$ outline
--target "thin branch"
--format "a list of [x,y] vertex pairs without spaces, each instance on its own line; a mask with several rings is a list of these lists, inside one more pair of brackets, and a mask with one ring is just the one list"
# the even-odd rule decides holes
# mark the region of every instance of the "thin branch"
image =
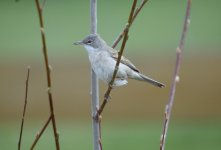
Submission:
[[125,27],[122,32],[121,32],[117,38],[114,42],[112,46],[112,48],[115,48],[123,37],[125,35],[127,28],[130,28],[130,27],[133,23],[139,13],[143,7],[148,1],[149,0],[143,0],[140,5],[141,6],[137,7],[134,13],[130,24],[129,27],[127,27],[127,24]]
[[179,45],[177,49],[176,50],[176,61],[175,65],[174,74],[173,76],[171,90],[170,88],[169,100],[166,106],[165,111],[165,115],[163,128],[163,132],[161,137],[160,146],[160,150],[164,150],[166,137],[167,136],[168,126],[171,115],[172,108],[174,100],[174,98],[176,90],[176,86],[180,79],[179,76],[179,72],[181,63],[181,59],[182,53],[184,46],[186,36],[190,22],[190,16],[191,4],[191,0],[187,0],[187,4],[186,13],[184,21],[183,29]]
[[[55,118],[54,113],[53,100],[51,90],[52,85],[51,82],[51,74],[50,76],[51,70],[49,64],[49,62],[47,52],[46,41],[44,29],[43,20],[43,14],[42,16],[43,7],[39,5],[39,0],[35,0],[38,13],[39,17],[41,33],[42,42],[43,48],[43,52],[45,64],[47,78],[48,92],[48,98],[50,107],[51,119],[53,128],[54,136],[55,140],[56,148],[58,150],[60,149],[58,135],[57,131]],[[44,6],[45,2],[45,0],[43,4]]]
[[49,124],[52,118],[52,116],[50,116],[47,120],[43,127],[42,128],[39,133],[37,133],[36,137],[32,145],[31,146],[30,150],[33,150],[38,141],[42,135]]
[[140,5],[140,6],[136,8],[135,12],[132,19],[132,24],[133,22],[136,18],[139,13],[143,7],[149,0],[143,0]]
[[92,34],[96,34],[97,32],[97,0],[90,0],[90,10],[91,24],[91,32]]
[[103,102],[100,107],[98,111],[97,112],[96,118],[99,119],[99,117],[103,111],[104,108],[110,96],[109,96],[112,89],[113,84],[117,73],[121,58],[127,41],[128,37],[129,28],[132,22],[135,9],[137,1],[138,0],[134,0],[133,3],[129,17],[127,25],[125,29],[125,32],[123,40],[120,51],[119,52],[118,58],[116,63],[114,72],[110,83],[109,84],[108,88],[104,96],[104,98]]
[[27,103],[28,89],[29,81],[30,67],[28,67],[27,70],[26,84],[25,91],[25,98],[23,110],[22,121],[20,130],[20,134],[18,144],[18,150],[22,149],[21,148],[21,144],[23,129],[24,121],[26,109]]

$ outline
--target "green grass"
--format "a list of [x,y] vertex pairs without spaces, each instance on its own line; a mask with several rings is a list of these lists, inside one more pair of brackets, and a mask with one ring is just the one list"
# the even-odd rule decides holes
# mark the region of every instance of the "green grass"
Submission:
[[[120,121],[104,122],[102,126],[102,136],[103,148],[106,150],[119,150],[117,149],[133,150],[135,149],[144,150],[148,149],[155,150],[159,149],[159,143],[161,131],[162,131],[161,122],[152,122],[150,123],[142,121],[137,121],[126,121],[124,122]],[[167,142],[166,149],[183,150],[209,150],[207,149],[215,150],[220,148],[220,142],[221,136],[220,123],[219,121],[209,122],[195,122],[190,121],[188,122],[183,122],[171,123],[169,130]],[[66,150],[76,149],[77,150],[85,150],[92,149],[91,128],[91,124],[87,122],[58,121],[58,125],[60,136],[60,141],[61,149]],[[19,123],[8,122],[0,125],[0,149],[5,150],[9,150],[16,149],[17,145],[18,136],[19,130]],[[22,149],[24,150],[29,149],[30,145],[34,138],[34,137],[42,122],[38,121],[39,122],[26,123],[25,125],[22,144]],[[36,150],[49,149],[55,149],[55,145],[51,128],[48,128],[45,133],[40,140],[36,147]]]

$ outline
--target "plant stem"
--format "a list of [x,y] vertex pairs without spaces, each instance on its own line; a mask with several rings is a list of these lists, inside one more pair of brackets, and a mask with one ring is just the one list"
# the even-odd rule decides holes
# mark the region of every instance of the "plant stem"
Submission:
[[50,116],[47,120],[43,127],[42,128],[39,133],[37,133],[36,137],[32,145],[31,146],[30,150],[33,150],[38,141],[44,132],[50,122],[52,118],[52,116]]
[[176,86],[180,79],[179,76],[179,72],[181,63],[181,59],[182,53],[184,46],[186,36],[190,22],[190,16],[191,4],[191,0],[187,0],[187,4],[186,13],[184,21],[183,30],[181,36],[180,42],[178,47],[176,50],[176,60],[173,77],[172,80],[172,85],[170,90],[169,99],[169,100],[166,106],[165,111],[164,117],[163,132],[161,137],[160,146],[160,150],[164,150],[165,146],[165,142],[167,134],[169,122],[170,120],[172,108],[174,101],[175,94],[176,90]]
[[[92,68],[91,70],[91,92],[92,96],[91,103],[92,118],[93,134],[93,142],[94,150],[102,150],[101,138],[100,121],[99,121],[93,116],[96,115],[97,110],[99,107],[99,85],[98,78]],[[91,33],[93,34],[97,34],[97,0],[90,0],[90,7],[91,25]]]
[[[50,76],[51,70],[49,64],[49,62],[47,52],[46,41],[44,29],[43,20],[43,14],[42,16],[43,8],[40,6],[39,1],[40,0],[35,0],[38,13],[39,17],[41,33],[42,43],[43,48],[43,52],[45,64],[47,80],[48,92],[47,90],[49,103],[50,109],[50,115],[52,123],[54,136],[55,140],[56,148],[58,150],[60,149],[59,142],[59,137],[57,131],[55,117],[54,113],[53,100],[51,90],[52,85],[51,80],[51,74]],[[42,3],[45,4],[45,3],[46,2]]]
[[22,149],[21,148],[21,144],[23,129],[25,114],[26,110],[27,102],[28,89],[29,81],[30,67],[28,67],[27,76],[26,81],[25,94],[25,98],[23,110],[22,121],[20,130],[20,134],[18,144],[18,150]]

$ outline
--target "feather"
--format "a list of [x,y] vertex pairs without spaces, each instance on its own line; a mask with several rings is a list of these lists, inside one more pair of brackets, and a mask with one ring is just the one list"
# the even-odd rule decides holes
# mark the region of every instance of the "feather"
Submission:
[[[133,70],[139,73],[139,71],[132,62],[123,56],[122,55],[120,62],[121,63],[127,66]],[[111,57],[115,59],[117,62],[118,56],[118,52],[112,48],[110,46],[108,49],[109,54],[110,52]]]

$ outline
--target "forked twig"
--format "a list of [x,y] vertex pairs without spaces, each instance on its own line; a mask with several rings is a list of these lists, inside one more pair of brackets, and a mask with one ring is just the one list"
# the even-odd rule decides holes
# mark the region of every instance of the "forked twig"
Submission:
[[21,124],[20,133],[18,144],[18,150],[22,149],[21,148],[21,143],[23,131],[23,128],[25,115],[27,103],[28,89],[29,81],[30,67],[28,67],[27,70],[26,87],[25,88],[25,98],[23,110],[22,120]]
[[[46,122],[45,126],[42,128],[46,128],[51,120],[52,122],[54,136],[55,140],[56,148],[58,150],[60,149],[58,135],[57,131],[55,118],[54,113],[53,100],[51,90],[52,85],[51,80],[51,74],[50,76],[51,70],[51,66],[50,68],[47,52],[46,41],[44,29],[43,18],[42,11],[43,13],[43,6],[45,5],[45,1],[44,1],[42,6],[40,6],[39,0],[35,0],[38,13],[39,17],[40,25],[41,35],[43,48],[43,52],[45,64],[47,78],[47,82],[48,90],[47,89],[49,103],[50,109],[50,115],[48,123]],[[39,139],[41,135],[40,133],[39,137]]]
[[181,57],[184,46],[184,44],[186,36],[190,22],[190,16],[191,4],[191,0],[187,0],[187,4],[186,13],[184,21],[183,29],[179,45],[177,49],[176,50],[176,61],[175,65],[174,74],[173,76],[171,90],[170,88],[169,100],[166,106],[165,111],[165,115],[164,113],[165,118],[164,119],[163,132],[161,137],[160,146],[160,150],[164,150],[166,137],[168,129],[168,126],[171,115],[172,108],[174,100],[174,98],[176,90],[176,85],[179,81],[180,80],[179,75],[180,66],[181,62]]
[[127,41],[128,37],[129,28],[132,22],[134,13],[136,6],[137,0],[134,0],[133,3],[129,17],[128,22],[124,31],[125,31],[123,41],[121,47],[121,48],[118,54],[118,58],[116,63],[114,72],[110,83],[109,84],[108,88],[104,96],[104,99],[100,107],[97,112],[96,117],[99,121],[99,116],[100,116],[108,100],[110,93],[112,89],[113,84],[117,73],[121,58]]
[[129,23],[129,27],[126,25],[125,27],[114,42],[112,46],[112,48],[115,48],[118,44],[125,34],[127,32],[124,32],[128,29],[126,28],[130,28],[130,27],[136,18],[139,13],[143,7],[148,1],[149,0],[143,0],[140,5],[141,6],[137,7],[134,13],[130,24]]

